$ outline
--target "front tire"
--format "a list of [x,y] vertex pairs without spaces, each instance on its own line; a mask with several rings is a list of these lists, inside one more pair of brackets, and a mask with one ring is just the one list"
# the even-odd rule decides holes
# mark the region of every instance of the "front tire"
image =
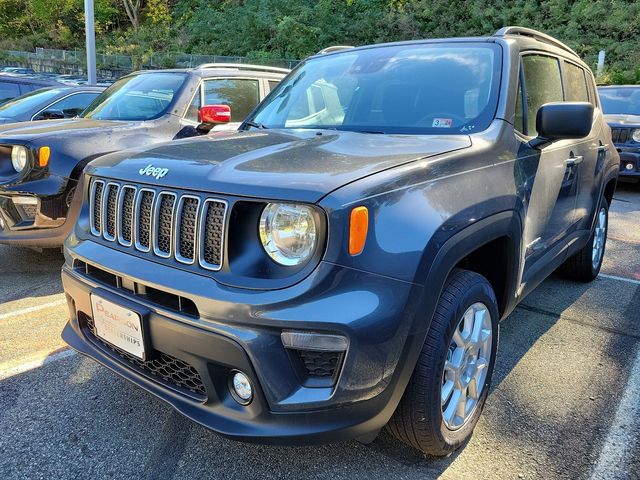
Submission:
[[606,244],[608,228],[608,219],[609,205],[606,199],[602,198],[600,206],[596,215],[595,227],[586,245],[563,264],[561,271],[567,276],[572,279],[584,282],[589,282],[595,279],[599,274],[602,264],[604,256]]
[[387,427],[394,436],[403,442],[427,454],[435,456],[446,456],[466,442],[470,437],[481,413],[489,391],[498,342],[498,323],[499,315],[496,297],[490,284],[483,276],[467,270],[455,269],[448,278],[440,298],[428,333],[414,372],[402,399]]

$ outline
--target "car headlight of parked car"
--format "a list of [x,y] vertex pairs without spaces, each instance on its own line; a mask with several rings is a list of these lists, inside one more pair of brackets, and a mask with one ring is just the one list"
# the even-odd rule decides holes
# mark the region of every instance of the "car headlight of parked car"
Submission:
[[635,142],[639,142],[640,144],[640,129],[635,129],[632,134],[632,137]]
[[11,152],[11,158],[13,167],[18,173],[22,172],[26,168],[28,159],[28,152],[26,147],[22,146],[13,146]]
[[267,254],[277,263],[286,266],[295,266],[306,262],[313,255],[316,245],[318,228],[312,207],[300,204],[270,203],[263,210],[259,224],[259,233],[262,244]]

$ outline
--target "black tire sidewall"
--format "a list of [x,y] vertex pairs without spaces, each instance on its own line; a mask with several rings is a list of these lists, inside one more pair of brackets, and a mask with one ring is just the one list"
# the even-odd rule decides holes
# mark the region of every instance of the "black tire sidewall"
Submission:
[[[453,306],[453,310],[449,311],[449,323],[444,340],[438,353],[438,364],[434,372],[436,377],[431,379],[433,383],[430,389],[432,393],[430,405],[426,406],[431,418],[436,420],[437,424],[436,430],[439,434],[439,439],[445,449],[452,450],[456,448],[466,441],[471,434],[481,414],[490,389],[498,345],[499,330],[498,326],[499,316],[496,298],[487,280],[478,275],[484,282],[477,282],[460,297]],[[483,303],[490,312],[492,327],[492,351],[484,387],[476,408],[472,415],[462,427],[456,430],[450,430],[443,421],[440,400],[441,393],[442,375],[449,345],[459,321],[470,306],[478,302]]]

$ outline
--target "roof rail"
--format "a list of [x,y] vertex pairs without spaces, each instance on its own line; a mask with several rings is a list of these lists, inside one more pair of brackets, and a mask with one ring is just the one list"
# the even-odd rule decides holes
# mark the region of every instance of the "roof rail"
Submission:
[[197,66],[196,69],[213,68],[229,69],[240,70],[246,70],[261,71],[277,73],[289,73],[290,69],[269,66],[261,65],[246,64],[232,63],[206,63]]
[[321,55],[330,53],[338,51],[352,49],[356,47],[352,46],[340,45],[336,45],[334,46],[330,46],[323,49],[319,51],[316,55]]
[[577,56],[579,55],[567,45],[551,36],[536,30],[524,27],[514,26],[507,26],[497,30],[493,36],[498,37],[503,37],[507,35],[519,35],[533,38],[539,41],[553,45]]

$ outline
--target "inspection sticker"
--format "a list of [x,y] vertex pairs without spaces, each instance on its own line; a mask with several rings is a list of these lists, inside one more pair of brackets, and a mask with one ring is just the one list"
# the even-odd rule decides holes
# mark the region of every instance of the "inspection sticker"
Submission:
[[434,118],[433,120],[432,127],[439,128],[450,128],[452,125],[452,119],[448,118]]

